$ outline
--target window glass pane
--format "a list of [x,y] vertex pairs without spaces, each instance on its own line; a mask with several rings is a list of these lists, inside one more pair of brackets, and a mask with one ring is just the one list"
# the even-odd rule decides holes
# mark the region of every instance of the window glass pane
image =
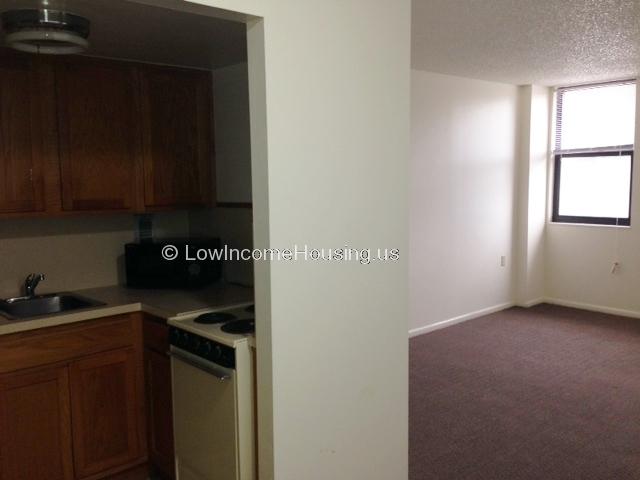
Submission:
[[565,216],[628,218],[629,214],[629,203],[631,179],[631,156],[629,154],[620,156],[604,156],[562,157],[561,162],[559,207],[558,215]]
[[566,90],[562,92],[562,106],[561,149],[590,148],[623,145],[630,145],[634,143],[635,118],[635,106],[636,84],[625,84],[623,85],[604,86],[572,90]]

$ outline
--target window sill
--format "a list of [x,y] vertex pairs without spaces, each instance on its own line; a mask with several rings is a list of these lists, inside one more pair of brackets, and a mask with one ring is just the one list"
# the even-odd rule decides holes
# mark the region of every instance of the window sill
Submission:
[[548,221],[546,224],[556,226],[564,226],[587,227],[603,228],[624,229],[630,229],[633,227],[630,225],[614,225],[598,224],[584,223],[562,222],[558,222]]

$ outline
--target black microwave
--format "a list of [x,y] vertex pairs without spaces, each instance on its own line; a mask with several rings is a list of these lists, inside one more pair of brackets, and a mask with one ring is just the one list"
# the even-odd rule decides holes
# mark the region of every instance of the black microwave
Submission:
[[205,239],[167,239],[125,244],[125,258],[126,286],[132,288],[155,288],[196,289],[214,283],[221,278],[222,261],[209,253],[221,249],[221,243],[219,238],[207,238]]

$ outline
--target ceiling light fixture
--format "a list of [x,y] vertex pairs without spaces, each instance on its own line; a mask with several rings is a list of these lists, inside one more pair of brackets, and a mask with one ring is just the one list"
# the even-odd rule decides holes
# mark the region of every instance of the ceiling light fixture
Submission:
[[2,24],[5,31],[5,45],[20,51],[39,54],[51,54],[55,55],[80,53],[86,50],[90,44],[87,40],[89,35],[90,23],[88,19],[67,12],[48,9],[9,10],[2,13]]

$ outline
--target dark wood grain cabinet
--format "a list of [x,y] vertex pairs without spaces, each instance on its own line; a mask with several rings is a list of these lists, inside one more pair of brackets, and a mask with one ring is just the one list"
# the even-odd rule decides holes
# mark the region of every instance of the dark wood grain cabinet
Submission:
[[144,395],[142,331],[139,314],[131,314],[0,337],[0,449],[0,480],[59,480],[101,479],[146,462],[146,421]]
[[214,158],[212,81],[210,72],[84,57],[45,58],[27,55],[9,54],[0,48],[0,217],[58,215],[103,211],[120,212],[142,212],[209,205],[213,197],[211,173]]
[[168,328],[166,321],[147,315],[144,321],[145,371],[147,407],[147,423],[149,459],[151,468],[155,474],[164,479],[175,479],[173,422],[171,370],[169,354]]
[[62,207],[67,211],[97,210],[132,211],[138,208],[136,198],[138,171],[140,159],[140,136],[137,104],[136,71],[134,66],[125,63],[92,59],[71,58],[56,63],[56,84],[62,195]]
[[64,366],[53,366],[34,370],[7,374],[0,376],[0,479],[5,480],[69,480],[73,479],[72,454],[68,369]]
[[211,119],[212,99],[212,82],[210,73],[201,71],[149,66],[140,68],[141,99],[143,128],[144,186],[144,196],[145,206],[150,208],[180,205],[191,206],[202,206],[208,203],[210,195],[210,168],[212,156],[212,123]]
[[77,478],[85,478],[132,462],[141,457],[144,446],[143,430],[140,425],[143,401],[137,376],[136,353],[134,347],[99,354],[72,362],[70,366],[70,380],[72,423],[74,451],[74,465]]
[[25,212],[38,212],[44,210],[45,201],[44,194],[44,157],[42,138],[41,96],[39,70],[35,62],[31,57],[0,54],[0,165],[0,213],[7,214]]

